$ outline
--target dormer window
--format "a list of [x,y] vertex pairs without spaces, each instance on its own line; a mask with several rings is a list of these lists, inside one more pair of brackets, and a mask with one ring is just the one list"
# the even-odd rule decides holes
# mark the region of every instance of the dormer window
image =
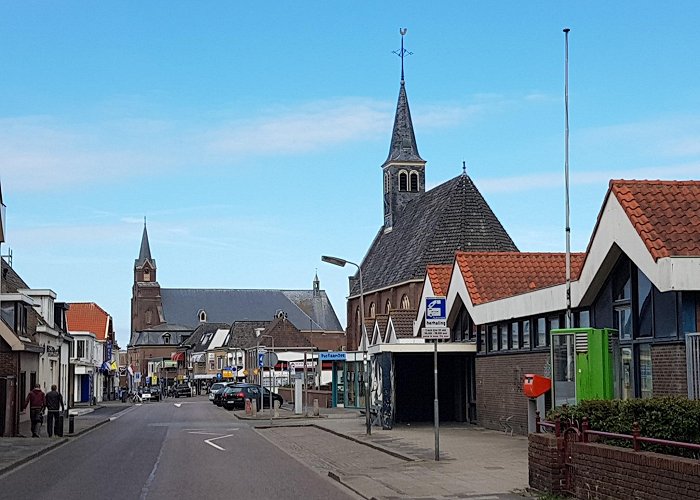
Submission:
[[198,313],[198,318],[200,322],[206,322],[207,318],[206,312],[202,309],[200,309]]
[[407,172],[402,170],[399,174],[399,191],[407,191],[408,189],[408,174]]
[[169,333],[166,333],[162,336],[164,344],[170,344],[171,337]]
[[417,192],[419,189],[419,177],[418,172],[415,172],[415,171],[410,173],[410,191],[413,192]]

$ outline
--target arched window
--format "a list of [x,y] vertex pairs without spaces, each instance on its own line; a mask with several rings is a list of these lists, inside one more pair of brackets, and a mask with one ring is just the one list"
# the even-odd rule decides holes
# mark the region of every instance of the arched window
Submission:
[[408,174],[407,172],[402,170],[399,174],[399,191],[407,191],[408,189]]
[[390,182],[391,178],[389,173],[387,172],[385,172],[384,177],[384,192],[387,193],[390,191],[391,184]]
[[408,310],[406,309],[410,309],[410,301],[407,295],[404,294],[402,297],[401,302],[401,309]]
[[384,313],[387,314],[391,311],[391,302],[388,298],[385,304]]
[[164,343],[165,344],[170,344],[170,338],[171,340],[170,334],[167,333],[162,335]]
[[418,173],[414,171],[415,172],[411,172],[410,177],[410,191],[413,192],[417,192],[419,189],[419,177]]
[[198,318],[200,322],[206,322],[207,317],[206,312],[202,309],[200,309],[198,313]]
[[143,272],[143,278],[145,282],[147,282],[151,281],[150,273],[150,269],[147,267],[146,267]]
[[371,302],[369,308],[369,316],[370,318],[374,318],[376,314],[376,306],[374,302]]

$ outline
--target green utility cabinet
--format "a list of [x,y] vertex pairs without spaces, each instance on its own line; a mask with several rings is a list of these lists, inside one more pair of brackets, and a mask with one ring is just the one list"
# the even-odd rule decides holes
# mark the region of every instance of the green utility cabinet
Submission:
[[553,403],[556,408],[564,404],[573,405],[582,400],[605,400],[614,399],[616,392],[616,368],[620,365],[614,361],[614,355],[617,351],[617,331],[613,329],[571,328],[569,329],[555,329],[551,331],[551,356]]

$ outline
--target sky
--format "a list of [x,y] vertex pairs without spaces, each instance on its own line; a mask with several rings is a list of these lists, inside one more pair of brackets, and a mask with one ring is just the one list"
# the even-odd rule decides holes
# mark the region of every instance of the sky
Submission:
[[138,254],[145,216],[161,287],[310,289],[316,272],[344,326],[350,269],[321,263],[323,253],[360,263],[382,222],[382,164],[387,156],[400,80],[400,28],[406,27],[406,85],[419,152],[425,160],[428,189],[461,174],[463,160],[469,174],[521,251],[564,251],[565,26],[569,33],[569,99],[572,251],[585,251],[610,179],[700,179],[700,70],[698,62],[700,3],[693,1],[452,1],[314,2],[54,1],[6,0],[0,4],[0,174],[7,221],[4,256],[11,248],[14,268],[31,288],[51,288],[62,302],[95,302],[112,315],[120,346],[128,343],[134,260]]

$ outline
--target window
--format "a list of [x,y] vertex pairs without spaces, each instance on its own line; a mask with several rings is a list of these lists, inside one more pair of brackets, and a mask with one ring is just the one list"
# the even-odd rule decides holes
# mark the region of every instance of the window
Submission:
[[484,353],[486,353],[487,342],[486,333],[486,328],[484,325],[480,325],[479,328],[478,338],[477,340],[479,352]]
[[590,327],[590,312],[587,310],[583,310],[576,313],[576,326],[580,328],[585,328]]
[[370,318],[374,318],[376,314],[376,307],[374,302],[371,302],[369,308],[369,316]]
[[509,337],[508,324],[504,323],[499,325],[500,337],[500,345],[501,350],[509,350]]
[[387,299],[385,306],[384,313],[387,314],[391,311],[391,303],[390,299]]
[[148,282],[151,280],[150,273],[150,269],[146,268],[144,270],[144,281]]
[[511,322],[511,334],[512,344],[511,344],[513,349],[518,349],[521,347],[520,338],[520,330],[518,322]]
[[492,325],[490,328],[490,335],[489,350],[492,351],[498,351],[499,346],[498,335],[498,329],[497,325]]
[[401,171],[399,174],[399,191],[407,191],[408,189],[408,173],[405,171]]
[[206,312],[202,309],[198,311],[198,318],[200,322],[206,322],[206,318],[207,318]]
[[149,308],[149,310],[147,310],[145,314],[146,324],[149,324],[149,326],[152,322],[152,312]]
[[631,298],[631,288],[630,265],[628,260],[624,259],[615,269],[613,277],[613,301],[630,300]]
[[652,285],[648,278],[639,270],[637,272],[637,312],[639,321],[638,328],[638,336],[643,337],[647,337],[652,335],[652,321],[653,317],[652,294]]
[[413,192],[417,192],[419,189],[419,176],[417,172],[411,172],[410,177],[410,191]]
[[538,347],[545,347],[547,344],[547,339],[546,322],[545,318],[540,317],[536,319],[535,346]]
[[621,399],[630,399],[634,397],[634,385],[633,387],[634,380],[632,362],[632,351],[631,347],[621,348],[621,360],[622,364],[621,379]]
[[224,357],[222,356],[218,356],[217,359],[217,368],[218,370],[222,370],[224,365]]
[[614,306],[614,313],[613,324],[614,328],[618,330],[620,340],[631,340],[632,336],[632,322],[631,307],[628,303],[627,305]]
[[639,378],[640,384],[640,396],[643,398],[651,398],[653,395],[652,370],[651,344],[638,344],[638,351]]
[[654,333],[656,337],[661,338],[676,337],[678,329],[677,320],[678,315],[677,310],[677,293],[672,291],[661,293],[655,287],[653,292],[654,314]]
[[163,337],[164,344],[170,344],[170,339],[171,339],[169,334],[164,334]]
[[391,182],[391,178],[389,173],[387,172],[385,172],[384,177],[384,192],[387,193],[390,191]]
[[[547,332],[551,332],[551,330],[560,328],[560,318],[557,316],[552,316],[547,319],[548,325],[548,327]],[[549,344],[549,339],[547,339],[547,344]]]
[[525,320],[522,324],[522,348],[525,349],[529,349],[530,347],[530,320]]
[[410,309],[410,301],[407,295],[404,294],[402,297],[401,302],[401,309],[407,310]]
[[86,357],[85,340],[76,340],[76,357],[79,358],[84,358]]

